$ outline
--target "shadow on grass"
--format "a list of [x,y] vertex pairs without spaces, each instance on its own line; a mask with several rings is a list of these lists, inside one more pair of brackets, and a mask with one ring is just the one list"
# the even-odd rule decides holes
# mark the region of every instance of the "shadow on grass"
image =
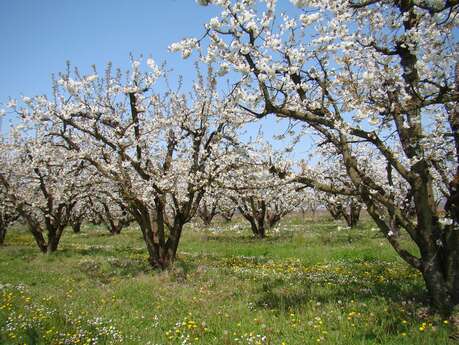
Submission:
[[144,260],[138,260],[114,258],[112,257],[105,261],[89,260],[80,261],[78,265],[78,270],[91,280],[104,284],[108,284],[115,278],[131,278],[141,274],[149,273],[153,271],[152,267]]
[[267,279],[261,282],[256,290],[258,297],[255,305],[260,308],[273,309],[283,312],[293,309],[298,309],[308,303],[320,303],[321,305],[342,303],[346,304],[352,301],[366,302],[384,300],[398,304],[404,301],[414,300],[422,304],[428,303],[427,293],[420,279],[412,279],[407,276],[393,279],[379,279],[385,275],[383,268],[376,268],[372,273],[371,279],[360,274],[363,272],[356,272],[355,276],[351,277],[322,274],[280,279]]

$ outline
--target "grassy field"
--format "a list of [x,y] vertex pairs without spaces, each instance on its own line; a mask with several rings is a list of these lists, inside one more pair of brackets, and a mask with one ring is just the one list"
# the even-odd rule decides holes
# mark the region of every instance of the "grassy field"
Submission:
[[265,240],[252,239],[247,224],[237,221],[227,225],[217,223],[207,230],[198,224],[187,226],[180,247],[179,260],[172,270],[165,272],[152,271],[148,266],[140,231],[133,226],[117,236],[111,236],[102,228],[87,225],[80,234],[64,233],[59,251],[52,255],[41,255],[28,233],[20,229],[13,229],[7,234],[6,246],[0,249],[0,344],[288,344],[436,344],[454,344],[449,338],[451,326],[448,322],[428,313],[425,302],[425,290],[420,276],[400,260],[370,222],[365,220],[358,229],[344,229],[343,224],[324,219],[305,219],[289,217]]

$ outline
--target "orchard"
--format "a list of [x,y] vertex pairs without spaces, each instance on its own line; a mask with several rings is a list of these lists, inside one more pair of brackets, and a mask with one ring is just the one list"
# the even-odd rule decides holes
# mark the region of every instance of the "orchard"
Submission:
[[[358,344],[452,344],[459,339],[459,65],[458,36],[459,2],[452,0],[433,1],[413,0],[291,0],[198,0],[195,5],[197,13],[208,7],[218,14],[193,31],[202,33],[169,43],[168,52],[183,59],[192,73],[182,78],[165,63],[159,63],[152,57],[129,55],[126,70],[112,65],[74,67],[69,63],[64,71],[53,75],[44,94],[9,98],[0,110],[0,118],[10,126],[0,128],[0,344]],[[272,135],[250,132],[261,123],[270,123]]]

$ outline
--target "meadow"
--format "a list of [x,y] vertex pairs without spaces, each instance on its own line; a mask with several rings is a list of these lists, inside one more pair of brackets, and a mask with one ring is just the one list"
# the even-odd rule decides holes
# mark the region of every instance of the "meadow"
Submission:
[[356,229],[346,229],[343,223],[331,220],[324,216],[304,219],[299,214],[287,218],[263,240],[251,238],[248,225],[238,218],[231,223],[216,222],[207,229],[197,222],[186,227],[179,249],[179,259],[171,270],[160,272],[150,269],[140,232],[134,225],[113,237],[102,226],[84,225],[81,233],[75,234],[67,228],[57,253],[42,255],[33,242],[31,235],[18,225],[8,232],[5,246],[0,249],[0,345],[31,344],[271,344],[282,345],[305,344],[430,344],[434,345],[453,344],[451,324],[428,311],[426,293],[421,277],[398,257],[370,220],[364,219]]

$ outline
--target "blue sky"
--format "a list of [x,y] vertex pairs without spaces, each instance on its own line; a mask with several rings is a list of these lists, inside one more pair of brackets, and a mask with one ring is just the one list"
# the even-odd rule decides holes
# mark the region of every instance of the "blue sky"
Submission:
[[0,103],[5,103],[9,97],[17,98],[22,94],[28,96],[46,93],[50,90],[50,74],[65,70],[65,62],[69,60],[84,71],[89,71],[91,64],[96,64],[101,70],[108,61],[112,61],[115,67],[127,67],[129,54],[151,56],[158,62],[168,59],[168,65],[186,77],[195,75],[190,61],[182,61],[179,54],[168,53],[167,48],[170,43],[186,36],[197,36],[203,33],[203,25],[208,19],[217,14],[217,8],[212,6],[205,7],[199,6],[192,0],[19,0],[9,1],[1,0],[0,5]]
[[[111,61],[115,67],[128,68],[130,52],[136,57],[140,55],[151,56],[159,63],[167,60],[168,67],[174,69],[173,75],[183,75],[185,83],[189,85],[195,76],[193,61],[195,55],[187,60],[182,60],[179,53],[169,53],[167,47],[172,43],[186,37],[200,37],[204,31],[204,24],[212,17],[220,12],[216,6],[199,7],[194,0],[16,0],[10,1],[0,0],[0,107],[8,102],[9,97],[19,99],[21,95],[30,96],[48,94],[51,89],[51,75],[65,70],[67,59],[84,73],[89,73],[94,63],[100,72],[107,62]],[[285,127],[272,119],[263,121],[263,132],[268,135],[272,134]],[[259,125],[253,125],[248,129],[246,137],[257,135]],[[4,118],[0,128],[6,129],[7,125]],[[282,5],[291,6],[287,0]]]

